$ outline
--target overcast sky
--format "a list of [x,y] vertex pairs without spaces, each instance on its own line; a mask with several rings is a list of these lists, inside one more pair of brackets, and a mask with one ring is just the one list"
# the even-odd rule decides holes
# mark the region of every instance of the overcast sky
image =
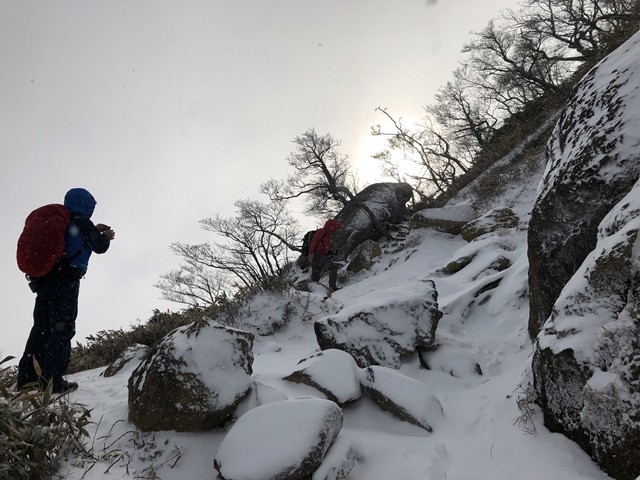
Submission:
[[423,106],[432,102],[437,89],[450,79],[471,30],[479,30],[502,9],[517,7],[517,0],[201,0],[0,1],[0,157],[3,163],[0,188],[3,227],[0,231],[0,315],[4,328],[0,340],[0,353],[21,356],[31,324],[34,299],[15,263],[16,242],[28,212],[45,203],[61,203],[68,188],[83,187],[92,192],[98,201],[93,220],[113,226],[117,237],[106,255],[94,256],[82,285],[76,341],[104,329],[126,327],[149,318],[154,308],[179,310],[179,306],[160,300],[160,292],[151,285],[180,263],[167,249],[175,241],[194,243],[210,239],[197,222],[214,214],[232,215],[234,200],[258,197],[258,186],[271,177],[285,178],[292,139],[311,127],[342,140],[342,153],[350,156],[362,179],[374,181],[379,167],[370,157],[373,148],[369,128],[383,120],[374,110],[380,105],[407,121],[420,118]]

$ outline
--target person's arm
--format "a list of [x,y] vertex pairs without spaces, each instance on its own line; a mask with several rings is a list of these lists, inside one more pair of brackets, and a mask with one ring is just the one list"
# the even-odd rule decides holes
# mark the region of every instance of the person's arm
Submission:
[[86,217],[74,216],[73,220],[81,234],[87,239],[93,252],[99,254],[106,252],[110,245],[111,240],[115,237],[114,231],[109,227],[103,224],[94,225],[92,221]]

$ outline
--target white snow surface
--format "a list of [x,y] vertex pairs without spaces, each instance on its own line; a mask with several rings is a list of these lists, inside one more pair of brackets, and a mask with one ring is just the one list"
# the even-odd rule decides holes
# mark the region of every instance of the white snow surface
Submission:
[[[413,231],[406,249],[398,253],[385,253],[370,271],[346,277],[342,289],[325,299],[325,289],[313,287],[311,293],[294,292],[285,299],[294,306],[284,327],[272,335],[255,337],[253,375],[257,387],[236,412],[240,420],[260,405],[312,398],[325,399],[324,395],[312,387],[282,380],[299,366],[299,362],[319,352],[313,329],[313,321],[356,304],[363,306],[379,304],[380,295],[415,291],[427,278],[435,281],[440,309],[444,312],[436,333],[436,340],[451,365],[469,365],[476,361],[484,373],[480,375],[471,368],[455,368],[455,377],[445,368],[423,369],[417,357],[402,365],[398,372],[424,385],[442,407],[442,414],[433,425],[433,432],[395,418],[364,397],[342,408],[344,424],[337,438],[356,449],[358,461],[348,477],[353,480],[487,480],[538,480],[542,479],[601,480],[609,478],[575,443],[544,428],[540,408],[527,402],[526,392],[530,390],[532,345],[527,334],[528,321],[526,231],[522,229],[486,235],[470,243],[458,237],[424,229]],[[102,368],[69,376],[81,386],[69,398],[90,408],[95,424],[90,426],[91,444],[98,463],[70,459],[61,466],[68,480],[159,478],[163,480],[193,480],[216,479],[213,461],[232,423],[209,432],[193,433],[165,432],[141,433],[127,419],[127,379],[136,365],[133,361],[112,378],[101,377]],[[229,461],[257,462],[265,472],[274,470],[290,453],[259,442],[257,438],[238,439],[235,448],[222,451]],[[525,226],[544,167],[540,165],[539,171],[495,200],[495,204],[513,207]],[[269,421],[291,439],[300,433],[306,420],[300,420],[286,408],[272,409]],[[475,253],[470,265],[449,277],[435,272],[451,261]],[[335,362],[316,362],[313,374],[323,378],[347,374],[335,370]],[[511,267],[501,272],[488,268],[498,255],[510,259]],[[380,376],[378,386],[402,397],[403,392]],[[499,286],[478,294],[479,289],[501,278]],[[201,369],[201,375],[215,375],[215,365]],[[529,416],[524,416],[517,403],[528,405]],[[247,325],[258,323],[259,308]],[[327,372],[317,371],[324,363]]]
[[[334,403],[327,400],[315,399],[299,399],[301,400],[276,402],[254,408],[241,417],[225,437],[217,451],[216,459],[222,467],[220,471],[225,477],[240,480],[255,480],[261,478],[273,478],[289,466],[298,466],[305,457],[319,441],[319,432],[325,432],[329,438],[333,438],[339,430],[342,423],[340,408]],[[284,419],[298,428],[280,428]]]

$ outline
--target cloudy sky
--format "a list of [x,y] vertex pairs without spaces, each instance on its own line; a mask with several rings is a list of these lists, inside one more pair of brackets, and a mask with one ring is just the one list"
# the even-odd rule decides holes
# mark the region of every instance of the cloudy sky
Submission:
[[374,109],[380,105],[407,121],[420,118],[423,106],[431,103],[438,88],[450,80],[470,31],[479,30],[502,9],[517,7],[517,0],[321,0],[167,0],[22,1],[0,0],[0,156],[3,165],[0,186],[3,226],[0,230],[0,317],[4,327],[0,340],[0,353],[20,356],[31,325],[34,299],[15,263],[15,246],[27,213],[42,204],[60,203],[69,187],[85,187],[93,193],[98,202],[93,220],[114,226],[117,237],[108,253],[94,257],[82,285],[76,341],[104,329],[124,327],[149,318],[154,308],[175,310],[180,307],[160,300],[160,292],[152,286],[160,275],[178,266],[180,260],[167,250],[172,242],[196,243],[209,239],[197,221],[216,214],[232,215],[235,199],[258,198],[258,185],[271,177],[285,178],[292,139],[311,127],[342,140],[342,153],[349,155],[364,181],[376,180],[378,166],[370,157],[375,148],[369,135],[370,127],[383,121]]

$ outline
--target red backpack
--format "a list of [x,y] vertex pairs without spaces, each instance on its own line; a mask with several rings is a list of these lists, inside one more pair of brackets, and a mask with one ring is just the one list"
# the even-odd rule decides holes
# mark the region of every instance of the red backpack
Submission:
[[50,204],[38,208],[30,213],[26,219],[24,227],[17,244],[17,261],[19,269],[29,276],[35,278],[43,276],[51,271],[59,258],[63,255],[65,248],[65,235],[67,227],[71,219],[71,214],[67,208],[60,204]]

